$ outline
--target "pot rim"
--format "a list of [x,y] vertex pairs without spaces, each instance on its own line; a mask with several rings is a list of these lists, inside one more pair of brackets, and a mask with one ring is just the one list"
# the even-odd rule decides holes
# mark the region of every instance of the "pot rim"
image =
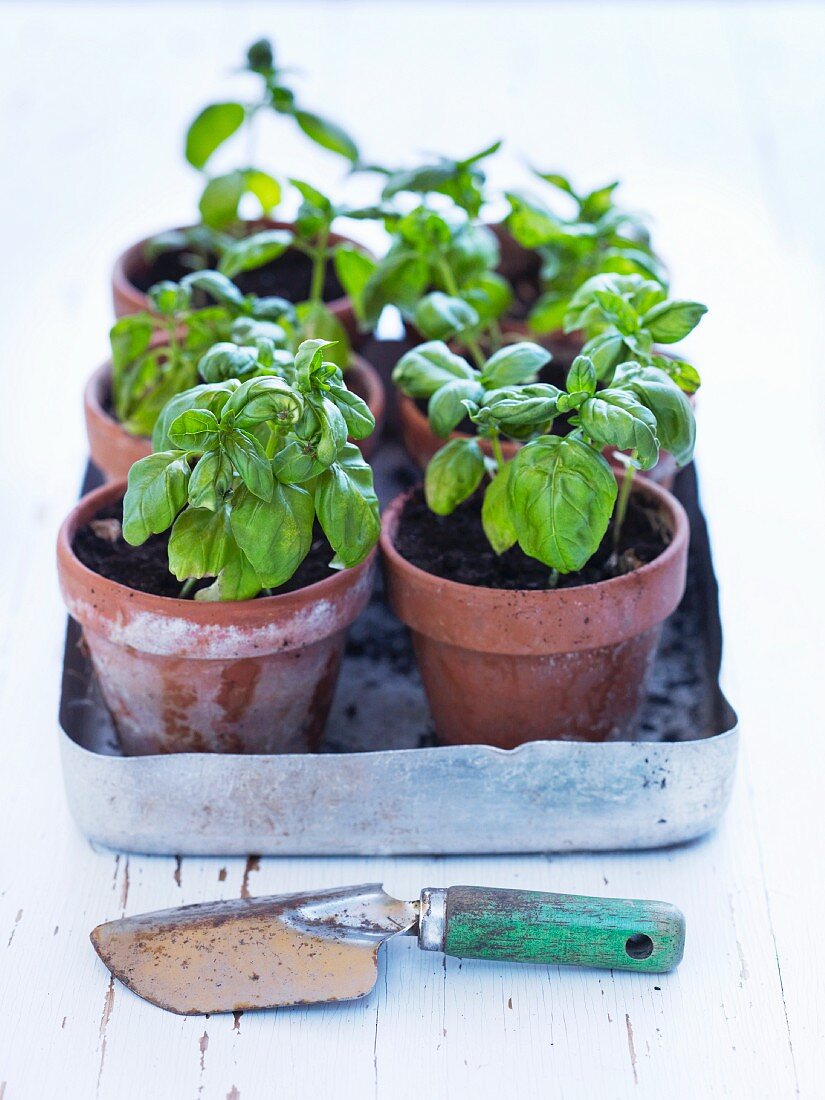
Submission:
[[127,484],[125,478],[105,484],[83,495],[72,508],[61,524],[57,539],[58,568],[63,577],[70,578],[83,587],[90,589],[94,587],[116,601],[130,601],[136,593],[146,610],[153,614],[208,625],[228,625],[242,617],[252,627],[270,622],[275,614],[295,611],[308,602],[305,594],[310,593],[312,600],[332,599],[344,593],[374,561],[377,551],[377,544],[365,559],[356,566],[333,572],[330,576],[289,592],[235,601],[200,601],[161,596],[124,585],[92,570],[81,561],[73,550],[73,540],[78,530],[96,515],[101,507],[123,497]]
[[[115,293],[127,298],[140,309],[148,307],[148,300],[146,292],[139,289],[132,281],[129,272],[132,265],[143,260],[143,255],[146,245],[155,237],[165,232],[182,231],[198,227],[190,224],[162,229],[141,239],[126,248],[117,256],[112,269],[112,282]],[[262,217],[241,220],[248,223],[258,225],[263,229],[294,229],[294,223]],[[350,237],[330,231],[329,238],[331,244],[346,243],[353,245],[374,259],[374,254],[360,242]],[[345,294],[324,303],[330,308],[350,305],[350,298]]]
[[652,496],[662,511],[670,511],[673,521],[671,525],[671,539],[663,551],[649,562],[621,576],[561,589],[506,589],[472,585],[443,578],[414,565],[399,552],[394,543],[403,510],[412,495],[424,486],[420,481],[394,498],[384,511],[379,542],[382,554],[402,572],[426,585],[433,582],[457,594],[471,592],[490,593],[494,596],[503,593],[521,593],[550,600],[586,590],[616,591],[618,587],[627,583],[628,578],[641,578],[665,568],[682,553],[689,539],[689,521],[684,508],[675,496],[655,483],[641,477],[634,477],[632,492]]

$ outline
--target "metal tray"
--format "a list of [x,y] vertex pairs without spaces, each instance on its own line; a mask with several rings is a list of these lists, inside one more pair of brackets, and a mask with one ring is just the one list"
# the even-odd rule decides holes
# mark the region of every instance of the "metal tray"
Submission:
[[[196,754],[123,758],[74,621],[68,626],[60,714],[60,743],[68,803],[79,828],[93,843],[119,850],[157,854],[236,855],[485,853],[633,849],[665,846],[696,838],[716,826],[730,796],[738,744],[737,718],[717,684],[722,649],[717,593],[705,523],[699,505],[693,468],[680,473],[675,490],[688,511],[692,530],[687,589],[684,600],[665,628],[637,740],[605,743],[533,742],[508,751],[482,746],[439,747],[434,744],[428,711],[405,628],[390,614],[379,591],[352,629],[322,751],[311,755],[256,756]],[[379,496],[385,501],[416,477],[394,436],[391,409],[384,442],[374,459]],[[399,349],[386,341],[371,348],[370,359],[387,370]],[[84,489],[98,481],[92,468]]]

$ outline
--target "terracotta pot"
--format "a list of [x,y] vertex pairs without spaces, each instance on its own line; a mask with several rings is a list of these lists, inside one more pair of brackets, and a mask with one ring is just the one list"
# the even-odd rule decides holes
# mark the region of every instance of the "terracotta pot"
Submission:
[[388,598],[393,611],[411,629],[417,660],[440,742],[447,744],[486,744],[508,749],[531,740],[571,740],[600,741],[632,737],[664,621],[676,608],[684,591],[689,533],[687,516],[677,500],[660,487],[637,479],[633,491],[657,509],[672,534],[671,542],[658,558],[625,576],[576,588],[540,591],[491,589],[451,582],[423,571],[404,559],[395,547],[395,536],[409,492],[395,499],[384,514],[381,541]]
[[[110,400],[112,368],[111,361],[107,361],[91,375],[84,392],[84,412],[91,459],[108,481],[126,478],[133,462],[151,453],[151,440],[147,437],[134,435],[126,430],[121,423],[108,409]],[[375,417],[376,427],[371,436],[356,442],[366,458],[373,453],[379,441],[385,408],[385,389],[378,372],[361,356],[353,354],[351,367],[348,372],[348,385],[364,399]]]
[[[142,281],[148,267],[145,256],[146,247],[151,238],[146,238],[126,249],[116,260],[112,275],[112,294],[115,314],[118,318],[150,308],[147,295],[136,286],[135,279]],[[365,335],[359,331],[358,323],[349,298],[344,296],[325,303],[345,328],[353,347],[357,347]],[[293,229],[292,223],[277,221],[265,218],[250,223],[252,232],[267,229]],[[366,251],[359,243],[336,233],[330,233],[330,245],[346,242]]]
[[65,520],[58,535],[57,555],[60,589],[69,612],[80,624],[102,692],[113,717],[124,753],[131,755],[182,752],[291,753],[313,751],[318,747],[339,672],[347,628],[366,605],[372,590],[375,553],[357,567],[332,573],[329,578],[293,592],[245,601],[218,603],[173,599],[146,594],[104,578],[82,564],[71,549],[76,531],[124,494],[124,481],[103,486],[82,498]]

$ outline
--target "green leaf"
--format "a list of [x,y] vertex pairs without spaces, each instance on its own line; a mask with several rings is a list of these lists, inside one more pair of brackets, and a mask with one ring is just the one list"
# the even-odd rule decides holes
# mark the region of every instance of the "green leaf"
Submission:
[[203,508],[214,511],[223,505],[225,497],[231,486],[233,478],[233,468],[231,462],[223,451],[217,449],[205,453],[196,464],[189,479],[188,490],[188,503],[195,508]]
[[559,220],[549,211],[540,207],[526,198],[514,193],[506,194],[511,208],[506,220],[507,228],[516,241],[524,248],[532,250],[547,244],[557,236],[561,227]]
[[258,369],[258,357],[256,349],[222,341],[213,345],[201,358],[198,363],[198,374],[208,383],[216,383],[235,378],[240,379]]
[[336,315],[322,302],[305,301],[296,305],[296,316],[301,339],[320,339],[326,342],[325,359],[334,363],[344,371],[348,365],[351,352],[349,339],[346,330]]
[[164,406],[155,424],[152,435],[153,451],[167,451],[173,447],[169,436],[169,428],[182,413],[190,409],[208,409],[219,417],[223,408],[238,385],[237,381],[233,379],[225,382],[198,385],[174,396]]
[[476,440],[459,438],[448,441],[431,459],[425,472],[425,494],[428,505],[433,512],[440,515],[448,515],[474,492],[480,483],[484,472],[484,461],[482,451]]
[[487,322],[499,319],[513,303],[513,292],[507,280],[494,271],[487,271],[461,286],[461,297],[476,310],[481,322]]
[[579,355],[574,360],[567,375],[566,386],[568,393],[584,392],[590,397],[596,392],[597,376],[595,367],[591,359],[584,355]]
[[352,138],[339,126],[313,113],[297,109],[294,113],[295,119],[303,132],[318,145],[342,156],[354,163],[359,160],[359,150]]
[[328,466],[337,459],[347,440],[347,425],[341,410],[328,398],[313,397],[308,400],[318,420],[319,428],[319,436],[316,443],[316,454],[318,459],[324,466]]
[[233,394],[226,407],[226,412],[234,415],[236,424],[242,428],[251,428],[266,422],[276,423],[280,426],[287,426],[297,423],[304,411],[304,402],[301,395],[279,376],[267,375],[250,379],[242,384]]
[[429,294],[422,298],[415,308],[414,319],[415,325],[423,335],[432,340],[444,340],[455,336],[479,324],[479,316],[475,309],[462,299],[437,291]]
[[229,509],[225,506],[216,510],[190,507],[180,514],[175,522],[169,539],[168,554],[170,570],[179,581],[218,575],[232,554],[233,540],[229,520]]
[[583,403],[578,410],[582,428],[596,443],[638,453],[638,468],[648,470],[656,464],[659,454],[656,417],[628,391],[605,389]]
[[586,342],[582,349],[582,354],[590,359],[596,371],[598,380],[605,381],[609,379],[617,365],[627,357],[627,349],[624,339],[620,333],[613,331],[606,331]]
[[517,542],[517,534],[513,521],[509,485],[512,463],[508,462],[500,468],[486,489],[482,507],[482,523],[485,534],[495,553],[500,555],[512,547]]
[[430,281],[429,266],[424,258],[409,250],[391,248],[385,257],[381,260],[364,288],[363,301],[365,325],[374,325],[385,305],[393,305],[408,315],[413,311],[417,302],[426,289]]
[[593,295],[595,300],[598,304],[604,317],[624,335],[630,335],[639,328],[639,318],[632,306],[618,294],[608,291],[596,290]]
[[468,414],[463,401],[478,403],[484,398],[484,388],[476,379],[456,379],[443,385],[433,393],[429,400],[428,413],[430,425],[435,434],[442,438],[446,438]]
[[152,308],[163,317],[171,317],[176,313],[189,307],[191,299],[191,292],[185,284],[173,282],[169,280],[164,280],[150,287],[147,293]]
[[329,390],[330,399],[337,406],[345,421],[349,437],[353,439],[363,439],[369,436],[375,428],[375,419],[367,404],[360,396],[349,390],[343,385],[331,382]]
[[230,519],[232,530],[240,550],[244,553],[265,587],[276,588],[288,581],[308,553],[311,546],[314,515],[313,497],[303,488],[276,481],[271,499],[266,502],[242,488],[234,493]]
[[377,541],[380,531],[380,522],[377,496],[374,491],[371,467],[364,461],[358,448],[353,444],[346,444],[338,460],[317,478],[315,489],[315,506],[320,524],[340,563],[346,567],[354,566],[365,558]]
[[687,398],[667,374],[655,367],[642,367],[634,363],[625,363],[618,368],[612,383],[612,389],[629,390],[652,412],[656,420],[656,433],[661,447],[673,455],[678,465],[684,466],[692,459],[695,442],[696,427],[692,406]]
[[219,272],[211,270],[203,270],[186,275],[180,283],[190,288],[200,289],[220,303],[235,306],[241,306],[243,302],[243,296],[241,292],[229,278]]
[[293,241],[292,233],[286,230],[270,229],[236,241],[223,252],[217,269],[229,278],[233,278],[241,272],[257,269],[273,261],[283,254]]
[[236,170],[226,174],[214,177],[207,182],[199,201],[199,212],[204,223],[216,229],[224,228],[238,220],[240,202],[245,190],[245,180],[243,171]]
[[188,162],[198,169],[203,169],[215,150],[221,145],[243,125],[246,115],[244,107],[238,102],[225,102],[209,105],[200,112],[191,124],[186,135],[185,155]]
[[558,411],[559,399],[564,396],[558,388],[549,384],[540,383],[531,385],[500,389],[488,393],[483,411],[487,411],[493,424],[508,435],[518,438],[525,438],[539,431],[547,431]]
[[482,382],[489,389],[534,381],[540,371],[552,358],[551,352],[539,345],[528,341],[525,341],[503,347],[485,362],[482,372]]
[[607,461],[591,447],[577,439],[543,436],[523,447],[513,459],[510,477],[510,495],[518,541],[525,553],[562,573],[568,573],[581,569],[595,552],[606,532],[617,494],[616,479]]
[[128,485],[123,504],[123,538],[132,545],[140,545],[152,534],[159,534],[167,529],[186,502],[190,468],[182,451],[173,450],[151,454],[133,464],[128,474]]
[[228,431],[222,436],[222,446],[247,489],[258,498],[268,501],[272,498],[274,486],[274,476],[271,463],[259,441],[251,434],[239,428]]
[[697,369],[685,360],[663,355],[652,355],[651,359],[652,365],[664,371],[679,387],[682,391],[689,395],[696,393],[701,385],[701,379]]
[[195,452],[207,450],[217,443],[220,429],[220,424],[215,414],[208,409],[190,409],[181,413],[169,426],[168,435],[174,447],[182,451]]
[[197,591],[194,598],[198,601],[233,601],[250,599],[256,596],[264,586],[249,561],[237,545],[233,534],[231,542],[227,540],[225,549],[226,553],[223,567],[212,584]]
[[528,324],[531,332],[541,335],[561,330],[570,300],[566,296],[550,291],[541,295],[533,307],[528,318]]
[[358,320],[363,324],[366,319],[364,304],[364,296],[367,285],[377,268],[377,262],[361,250],[353,246],[343,245],[336,248],[334,254],[334,264],[337,277],[352,304]]
[[707,307],[697,302],[678,300],[670,300],[656,305],[646,313],[642,319],[642,324],[648,329],[654,341],[667,344],[674,343],[686,337],[698,324],[702,317],[707,311]]
[[428,398],[441,386],[457,378],[468,379],[477,379],[480,375],[464,358],[452,352],[442,341],[432,341],[418,345],[403,355],[394,368],[391,380],[408,396],[414,398]]
[[243,173],[244,191],[254,196],[260,205],[262,214],[267,215],[277,206],[281,198],[281,186],[279,182],[266,172],[258,169],[246,169]]

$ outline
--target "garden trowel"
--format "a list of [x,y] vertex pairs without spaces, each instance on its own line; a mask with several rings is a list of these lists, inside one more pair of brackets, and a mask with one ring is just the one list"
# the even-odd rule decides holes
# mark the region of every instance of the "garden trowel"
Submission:
[[118,920],[98,926],[90,935],[96,951],[111,972],[134,992],[154,1004],[180,1014],[203,1014],[356,999],[370,993],[377,979],[377,952],[382,943],[399,934],[417,934],[419,948],[465,958],[664,972],[677,966],[683,955],[685,924],[681,911],[666,903],[475,887],[425,888],[417,901],[400,901],[384,892],[380,884],[367,884],[300,894],[228,900],[185,906]]

